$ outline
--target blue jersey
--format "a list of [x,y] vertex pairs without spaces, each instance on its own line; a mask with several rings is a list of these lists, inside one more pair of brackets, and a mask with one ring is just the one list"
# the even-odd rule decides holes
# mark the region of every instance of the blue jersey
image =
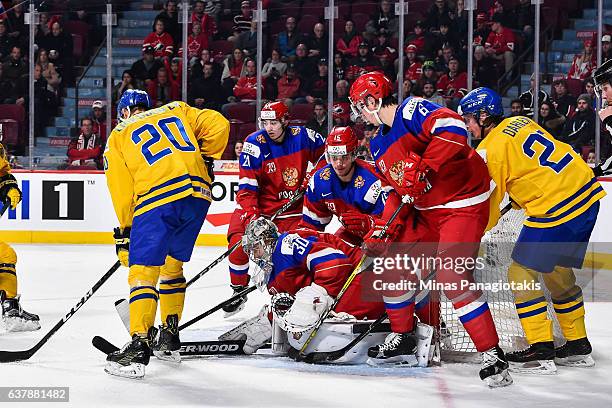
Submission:
[[331,220],[333,215],[340,216],[346,212],[351,211],[378,216],[382,215],[387,196],[380,179],[375,174],[375,168],[370,163],[360,160],[356,160],[354,174],[349,182],[344,182],[339,179],[330,163],[316,172],[311,179],[305,197],[303,209],[303,219],[302,223],[314,229],[323,230]]
[[[295,193],[307,173],[323,154],[325,141],[321,135],[311,130],[301,126],[288,126],[285,131],[285,139],[280,143],[273,142],[264,129],[254,132],[246,138],[239,160],[239,172],[240,176],[237,198],[237,202],[241,208],[258,208],[262,214],[270,216],[283,206]],[[289,210],[286,215],[293,213],[299,213],[301,205],[296,205],[293,210]]]

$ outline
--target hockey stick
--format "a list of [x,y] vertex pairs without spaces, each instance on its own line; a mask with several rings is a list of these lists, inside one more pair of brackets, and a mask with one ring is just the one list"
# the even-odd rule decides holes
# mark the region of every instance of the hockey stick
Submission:
[[[219,310],[224,306],[249,293],[255,290],[257,287],[254,285],[249,287],[227,299],[210,309],[206,311],[187,322],[183,324],[178,327],[179,331],[183,329],[192,325],[202,319]],[[92,344],[101,351],[105,352],[105,350],[109,349],[108,344],[115,348],[113,350],[119,350],[119,348],[113,345],[105,339],[100,336],[95,336],[92,340]],[[100,348],[97,344],[105,344],[104,349]]]
[[3,205],[1,209],[0,210],[0,219],[8,209],[9,207],[10,209],[10,201],[8,198],[1,204]]
[[[220,341],[181,342],[181,347],[179,351],[182,356],[196,356],[219,355],[244,355],[243,347],[246,341],[247,340],[234,340]],[[100,336],[95,336],[92,340],[92,345],[97,349],[107,355],[111,353],[119,350],[119,348]]]
[[[353,281],[362,271],[362,269],[368,256],[364,254],[356,267],[348,278],[336,297],[331,307],[326,313],[322,315],[298,353],[296,357],[296,361],[302,361],[306,356],[305,351],[316,335],[323,322],[335,308],[350,285]],[[381,239],[385,237],[390,226],[406,203],[414,201],[407,195],[402,198],[400,205],[396,208],[391,216],[382,229],[378,239]]]
[[0,362],[11,362],[25,360],[29,359],[36,352],[48,341],[50,337],[58,331],[93,295],[113,274],[120,266],[121,264],[118,260],[93,286],[65,316],[34,346],[28,350],[18,351],[0,351]]
[[366,330],[361,333],[344,347],[338,350],[329,352],[316,352],[310,353],[302,360],[307,363],[323,363],[336,361],[343,356],[367,336],[388,317],[386,312],[375,321],[370,324]]

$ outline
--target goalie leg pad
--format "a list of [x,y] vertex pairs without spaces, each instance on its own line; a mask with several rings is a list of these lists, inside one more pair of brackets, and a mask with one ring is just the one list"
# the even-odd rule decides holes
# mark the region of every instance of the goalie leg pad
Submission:
[[257,316],[247,320],[229,331],[219,336],[217,340],[246,340],[243,350],[246,354],[253,354],[270,340],[272,336],[272,326],[268,316],[268,306],[264,305]]

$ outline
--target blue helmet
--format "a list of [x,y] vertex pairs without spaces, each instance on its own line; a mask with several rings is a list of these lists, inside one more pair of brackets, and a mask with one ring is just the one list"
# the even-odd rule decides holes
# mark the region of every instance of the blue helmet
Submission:
[[480,87],[471,91],[459,101],[458,113],[461,115],[470,114],[475,114],[479,117],[479,113],[483,111],[492,116],[503,116],[504,114],[501,97],[494,91],[485,87]]
[[130,108],[137,105],[146,106],[148,109],[152,107],[152,102],[150,97],[145,91],[136,89],[127,89],[122,95],[118,103],[117,108],[117,118],[122,121],[122,117],[121,113],[124,108]]

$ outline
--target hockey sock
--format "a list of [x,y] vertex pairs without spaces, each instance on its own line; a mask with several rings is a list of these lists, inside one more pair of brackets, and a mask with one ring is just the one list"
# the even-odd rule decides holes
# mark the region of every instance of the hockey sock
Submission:
[[154,324],[157,307],[158,292],[155,286],[159,276],[160,270],[160,266],[131,265],[128,280],[130,287],[130,335],[139,334],[146,334]]
[[564,336],[567,340],[575,340],[587,337],[585,325],[585,312],[582,293],[580,287],[576,285],[576,278],[571,268],[561,267],[557,266],[552,273],[543,275],[544,281],[548,289],[551,293],[552,300],[555,312]]
[[547,301],[542,290],[537,288],[536,283],[539,282],[537,278],[538,272],[528,268],[513,261],[509,268],[508,275],[508,281],[527,287],[533,290],[513,290],[516,309],[527,340],[529,344],[553,341],[553,334],[552,321],[548,318],[547,311]]
[[183,275],[183,262],[167,256],[165,263],[161,268],[160,273],[159,294],[161,318],[163,324],[165,324],[168,315],[177,314],[180,322],[184,304],[186,285],[186,281]]
[[15,252],[12,247],[0,240],[0,289],[5,291],[7,298],[13,298],[17,296],[17,284],[16,267],[17,257]]
[[[469,291],[459,295],[456,298],[450,299],[461,323],[470,337],[478,352],[484,352],[498,345],[499,339],[492,316],[485,297],[481,292],[473,291]],[[450,295],[446,292],[447,297]]]
[[[231,284],[234,285],[246,286],[249,282],[249,277],[248,273],[249,267],[249,258],[243,250],[241,245],[229,255],[228,259],[230,274]],[[231,235],[229,238],[229,243],[228,248],[230,248],[241,240],[241,235],[236,233]]]

